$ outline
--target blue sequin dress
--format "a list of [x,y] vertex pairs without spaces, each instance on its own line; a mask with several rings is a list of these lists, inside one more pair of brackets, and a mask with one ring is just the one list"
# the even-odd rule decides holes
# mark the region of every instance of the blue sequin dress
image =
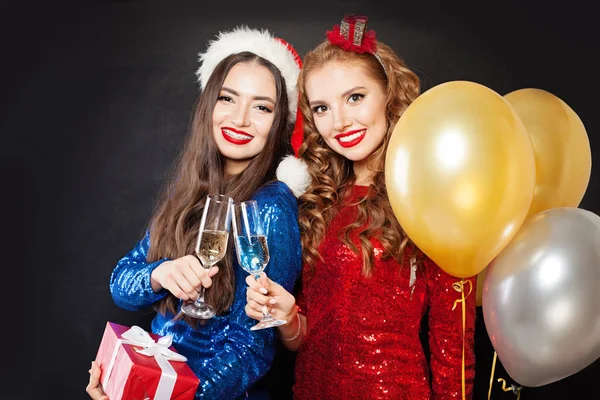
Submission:
[[[248,274],[238,265],[234,256],[236,287],[234,303],[228,313],[209,319],[206,324],[194,329],[182,320],[172,321],[173,315],[156,315],[152,322],[152,332],[161,335],[172,335],[175,349],[188,358],[188,364],[200,379],[200,385],[195,399],[231,399],[253,397],[251,386],[267,372],[273,360],[276,342],[275,329],[252,331],[248,329],[256,323],[245,314],[246,288],[245,280]],[[302,261],[299,229],[297,221],[298,211],[296,198],[283,182],[273,182],[260,189],[253,197],[257,202],[267,236],[270,255],[270,261],[265,270],[271,279],[282,285],[288,292],[292,292],[294,284],[300,274]],[[147,308],[168,294],[164,289],[156,293],[151,289],[150,276],[152,271],[166,259],[150,263],[146,261],[150,240],[148,234],[126,255],[119,261],[112,274],[110,288],[115,303],[122,308],[135,311]]]

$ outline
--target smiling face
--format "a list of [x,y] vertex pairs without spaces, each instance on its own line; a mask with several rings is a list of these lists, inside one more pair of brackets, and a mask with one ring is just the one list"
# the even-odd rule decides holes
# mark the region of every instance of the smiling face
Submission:
[[385,137],[387,129],[386,110],[386,92],[382,84],[369,75],[366,69],[354,63],[340,63],[332,60],[320,68],[312,71],[306,78],[305,89],[314,120],[315,126],[324,140],[334,151],[355,163],[364,162],[374,151],[380,147]]
[[277,90],[274,77],[266,67],[253,62],[241,62],[232,67],[224,81],[214,108],[212,121],[213,125],[213,136],[219,150],[225,159],[225,169],[228,174],[235,174],[241,172],[250,162],[257,155],[263,150],[273,123],[275,114]]

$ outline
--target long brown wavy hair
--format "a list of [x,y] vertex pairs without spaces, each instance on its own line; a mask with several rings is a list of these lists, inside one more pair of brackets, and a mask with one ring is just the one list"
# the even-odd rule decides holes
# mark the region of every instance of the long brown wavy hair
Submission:
[[359,251],[350,238],[350,232],[358,231],[363,262],[363,276],[371,276],[373,269],[373,250],[370,238],[376,235],[384,248],[383,259],[392,256],[402,265],[404,252],[409,240],[396,219],[388,199],[384,175],[385,154],[393,128],[404,111],[420,93],[420,80],[393,51],[389,46],[377,41],[377,54],[381,62],[372,54],[349,52],[325,41],[305,56],[299,78],[300,106],[304,120],[304,141],[299,151],[299,156],[307,162],[312,181],[308,189],[300,199],[299,219],[304,262],[314,273],[314,266],[322,258],[319,249],[328,225],[339,208],[349,196],[356,179],[353,170],[353,163],[331,149],[317,131],[305,89],[305,82],[312,72],[321,68],[331,61],[363,67],[368,75],[380,83],[387,93],[386,109],[387,129],[382,145],[369,156],[368,163],[374,174],[374,182],[369,186],[367,195],[357,203],[358,217],[344,228],[340,239],[355,252]]
[[[187,139],[161,195],[150,223],[150,247],[147,259],[151,262],[164,258],[174,259],[194,253],[198,230],[206,196],[211,193],[225,194],[237,201],[248,200],[261,186],[274,179],[277,166],[280,159],[291,152],[290,138],[291,128],[288,123],[288,99],[284,80],[279,70],[267,60],[249,52],[243,52],[229,56],[218,64],[196,102]],[[242,172],[236,175],[226,175],[225,170],[225,159],[220,153],[213,136],[212,114],[224,81],[230,70],[238,63],[255,63],[266,67],[274,77],[276,88],[276,108],[273,122],[263,149]],[[219,265],[219,271],[213,278],[212,287],[206,291],[205,300],[215,308],[217,314],[221,314],[231,307],[234,299],[235,279],[231,243],[230,247]],[[170,293],[155,306],[157,312],[177,314],[178,299]],[[199,320],[178,314],[177,318],[183,318],[192,326],[197,326]]]

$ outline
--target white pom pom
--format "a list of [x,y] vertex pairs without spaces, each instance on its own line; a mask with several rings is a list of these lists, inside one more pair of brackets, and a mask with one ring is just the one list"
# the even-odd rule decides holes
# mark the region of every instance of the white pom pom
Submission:
[[296,197],[301,196],[307,189],[311,181],[311,179],[307,169],[307,165],[305,161],[299,159],[292,155],[285,156],[278,166],[276,173],[277,179],[285,183],[292,191]]

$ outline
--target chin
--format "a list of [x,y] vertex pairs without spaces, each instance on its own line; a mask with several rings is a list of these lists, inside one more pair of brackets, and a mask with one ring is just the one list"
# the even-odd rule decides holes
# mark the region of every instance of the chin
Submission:
[[219,148],[220,153],[226,158],[236,161],[241,161],[253,158],[259,153],[253,152],[248,149],[243,149],[236,145],[227,143]]
[[234,151],[230,151],[228,152],[221,152],[224,158],[237,162],[249,162],[253,160],[260,153],[253,153]]
[[357,149],[356,151],[346,151],[341,153],[342,157],[343,156],[350,161],[355,162],[359,162],[367,159],[372,153],[367,151]]

